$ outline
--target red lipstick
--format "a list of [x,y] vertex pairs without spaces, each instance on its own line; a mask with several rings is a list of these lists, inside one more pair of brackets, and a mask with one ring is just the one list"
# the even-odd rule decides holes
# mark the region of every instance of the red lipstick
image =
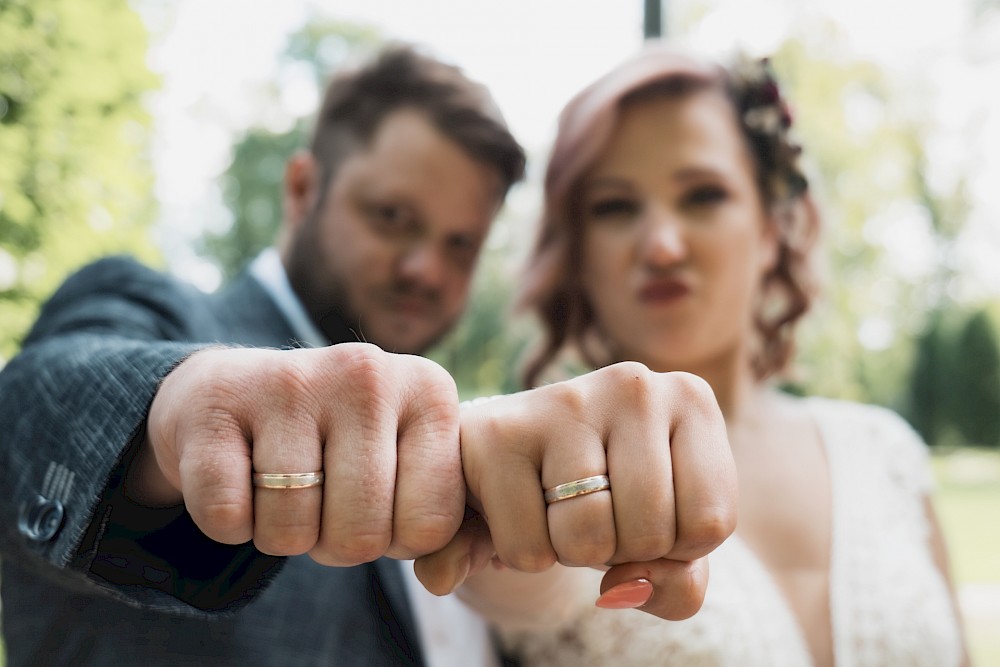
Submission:
[[665,304],[677,301],[688,295],[691,291],[690,287],[683,280],[675,279],[659,279],[646,282],[639,291],[639,297],[641,301],[652,304]]

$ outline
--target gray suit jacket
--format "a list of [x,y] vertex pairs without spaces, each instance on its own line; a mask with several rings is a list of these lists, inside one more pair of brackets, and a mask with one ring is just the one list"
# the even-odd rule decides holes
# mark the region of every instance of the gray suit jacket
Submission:
[[[217,294],[207,295],[125,258],[111,258],[88,266],[67,281],[46,306],[20,352],[0,373],[0,532],[3,628],[10,665],[417,665],[423,663],[398,563],[388,560],[352,568],[324,568],[303,557],[283,559],[262,555],[249,544],[233,547],[212,542],[199,532],[184,510],[150,510],[131,505],[120,494],[121,478],[159,380],[188,355],[211,343],[277,347],[295,346],[288,324],[259,284],[246,274]],[[345,328],[342,342],[355,339]]]

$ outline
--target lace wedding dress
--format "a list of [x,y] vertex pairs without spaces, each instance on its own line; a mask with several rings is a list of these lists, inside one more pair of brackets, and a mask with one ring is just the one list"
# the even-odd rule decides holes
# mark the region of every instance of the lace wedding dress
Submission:
[[[833,512],[830,599],[835,660],[838,667],[956,666],[962,657],[959,630],[945,582],[934,565],[928,545],[929,530],[922,500],[932,485],[925,446],[904,421],[885,409],[812,397],[804,402],[818,423],[830,466]],[[559,627],[540,629],[501,629],[502,640],[528,667],[669,665],[673,666],[806,667],[812,663],[799,623],[766,568],[736,535],[710,555],[710,578],[704,608],[692,618],[678,622],[665,621],[634,610],[602,610],[592,604],[602,574],[596,571]]]

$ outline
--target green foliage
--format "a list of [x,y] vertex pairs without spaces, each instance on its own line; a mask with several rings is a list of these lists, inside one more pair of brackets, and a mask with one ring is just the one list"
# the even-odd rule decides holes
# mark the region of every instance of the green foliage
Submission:
[[[454,377],[462,399],[514,392],[521,389],[518,361],[536,332],[532,322],[513,316],[511,298],[516,279],[509,246],[502,243],[488,244],[480,260],[467,311],[454,331],[435,349],[428,356],[447,368]],[[508,237],[509,221],[502,216],[494,225],[490,240]]]
[[905,414],[926,441],[933,445],[971,444],[1000,447],[1000,343],[994,322],[987,309],[979,309],[970,314],[953,307],[949,310],[935,312],[917,341],[909,384],[909,402]]
[[952,347],[950,343],[952,339],[944,323],[944,319],[939,313],[917,339],[910,381],[910,400],[906,416],[927,443],[934,444],[940,442],[948,423],[949,388],[944,381],[949,376],[948,372]]
[[[230,165],[222,176],[223,199],[232,216],[231,224],[221,232],[207,231],[196,245],[199,252],[219,267],[225,279],[232,278],[254,256],[274,242],[282,221],[282,182],[285,163],[294,152],[308,146],[309,124],[306,119],[299,119],[288,132],[275,133],[259,128],[250,128],[233,147]],[[318,95],[327,77],[346,62],[374,50],[381,41],[376,31],[368,27],[337,21],[312,21],[288,37],[284,56],[288,63],[307,66],[314,77]]]
[[94,257],[111,252],[129,251],[151,260],[156,256],[147,233],[154,214],[151,196],[152,177],[146,154],[149,118],[142,105],[144,95],[159,83],[145,65],[148,32],[125,0],[5,0],[0,3],[0,159],[0,364],[12,355],[36,315],[39,304],[69,272]]
[[[822,298],[801,332],[799,361],[803,372],[797,383],[803,391],[878,403],[899,409],[905,408],[915,334],[923,328],[928,315],[940,307],[954,272],[946,258],[963,228],[970,200],[961,178],[950,192],[932,190],[925,175],[930,160],[925,146],[929,121],[924,109],[907,108],[901,89],[874,63],[847,56],[837,47],[845,40],[832,28],[824,24],[786,42],[772,57],[793,102],[797,131],[805,147],[805,156],[824,220],[823,261],[826,279]],[[919,275],[900,275],[892,261],[899,231],[905,228],[932,234],[942,260]]]
[[958,430],[967,443],[978,445],[1000,446],[1000,351],[996,329],[987,311],[978,311],[968,318],[957,339],[954,369],[956,389],[962,389],[953,393],[953,397],[961,397],[953,403],[953,417]]
[[[978,448],[965,447],[956,449],[936,449],[932,461],[936,480],[935,505],[949,552],[951,571],[959,591],[960,602],[964,603],[963,614],[971,661],[975,665],[1000,665],[1000,635],[996,631],[1000,613],[997,596],[991,594],[1000,584],[1000,523],[994,518],[1000,515],[1000,451]],[[985,600],[993,600],[992,604],[981,604]]]
[[232,161],[222,178],[223,200],[233,217],[231,226],[221,233],[207,232],[197,243],[200,253],[211,258],[221,269],[224,279],[231,279],[242,269],[248,260],[273,243],[282,219],[282,181],[286,160],[306,143],[305,122],[300,122],[287,133],[274,133],[261,129],[251,128],[234,147]]
[[348,22],[325,19],[314,19],[309,21],[299,30],[289,36],[284,56],[290,61],[307,65],[313,72],[318,88],[322,89],[328,77],[339,68],[350,61],[373,53],[384,42],[378,31],[372,27]]

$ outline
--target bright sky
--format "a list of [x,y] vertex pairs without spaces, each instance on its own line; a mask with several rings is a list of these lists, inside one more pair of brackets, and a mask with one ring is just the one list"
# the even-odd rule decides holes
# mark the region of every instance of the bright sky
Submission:
[[[285,38],[313,13],[374,26],[383,36],[417,42],[458,65],[491,88],[513,130],[534,157],[534,175],[541,169],[560,108],[575,91],[639,47],[642,35],[642,0],[368,0],[354,3],[295,0],[250,3],[243,0],[133,0],[154,33],[149,65],[163,76],[163,88],[151,101],[156,124],[153,155],[161,213],[157,233],[174,269],[193,276],[204,287],[214,286],[219,276],[193,253],[191,242],[206,228],[227,224],[215,179],[227,166],[232,139],[246,126],[263,123],[277,129],[287,126],[291,117],[311,112],[318,100],[303,75],[279,67]],[[768,53],[801,24],[826,19],[842,28],[845,53],[872,58],[905,76],[925,78],[940,93],[931,101],[942,119],[942,131],[934,139],[938,178],[947,180],[960,164],[976,164],[973,190],[981,202],[970,224],[980,227],[977,243],[970,244],[968,262],[980,266],[981,282],[1000,288],[1000,208],[996,185],[1000,180],[1000,160],[995,149],[989,156],[984,146],[1000,146],[1000,98],[993,82],[1000,81],[1000,22],[969,40],[971,21],[966,1],[937,2],[908,0],[664,0],[669,28],[687,15],[703,17],[684,39],[705,52],[724,53],[736,45],[760,54]],[[900,263],[919,261],[927,251],[915,237],[901,250]]]

